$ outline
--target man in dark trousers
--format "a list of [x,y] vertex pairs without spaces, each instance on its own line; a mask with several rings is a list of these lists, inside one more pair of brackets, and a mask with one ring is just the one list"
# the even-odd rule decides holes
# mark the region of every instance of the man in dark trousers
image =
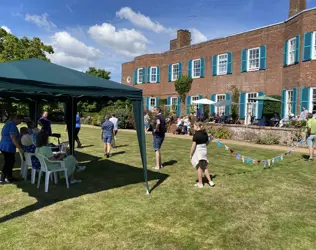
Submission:
[[162,168],[162,164],[161,155],[160,149],[164,140],[165,136],[166,128],[166,124],[165,119],[161,112],[161,108],[157,107],[155,107],[153,111],[155,115],[153,126],[153,147],[155,152],[156,158],[156,166],[152,169],[158,170]]

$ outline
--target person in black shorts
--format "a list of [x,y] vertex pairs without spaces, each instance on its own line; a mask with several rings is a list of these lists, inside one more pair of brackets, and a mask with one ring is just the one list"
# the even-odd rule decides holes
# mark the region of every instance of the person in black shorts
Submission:
[[165,119],[161,112],[161,108],[157,107],[155,107],[153,111],[155,115],[153,126],[153,147],[155,152],[156,158],[156,166],[152,169],[158,170],[162,168],[162,164],[161,155],[160,149],[164,140],[166,131],[166,124]]
[[207,146],[210,140],[209,136],[208,135],[203,126],[203,123],[199,122],[199,123],[195,122],[194,124],[194,128],[195,132],[193,136],[193,140],[191,148],[190,155],[191,162],[193,166],[197,171],[198,177],[198,183],[194,185],[199,188],[203,188],[202,176],[204,171],[205,176],[207,179],[211,187],[215,186],[214,182],[211,179],[208,169],[207,164],[208,166],[208,159]]

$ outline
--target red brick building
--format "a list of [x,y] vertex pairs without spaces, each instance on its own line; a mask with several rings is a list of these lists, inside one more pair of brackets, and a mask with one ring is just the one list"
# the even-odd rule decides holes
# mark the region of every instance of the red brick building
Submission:
[[[158,98],[168,99],[168,104],[176,104],[180,115],[180,103],[173,83],[180,75],[190,75],[193,79],[192,89],[188,95],[186,102],[187,109],[181,113],[189,112],[189,107],[194,100],[204,97],[217,101],[230,98],[231,85],[237,86],[240,91],[240,118],[245,120],[246,114],[252,113],[259,119],[262,115],[262,103],[258,102],[248,106],[251,97],[262,95],[282,95],[282,117],[291,113],[299,114],[302,106],[307,107],[310,112],[316,112],[316,8],[306,9],[306,0],[290,0],[289,17],[286,21],[237,34],[192,45],[190,32],[185,30],[178,30],[177,39],[170,41],[170,50],[164,53],[143,55],[135,58],[132,62],[122,64],[122,83],[134,86],[143,89],[146,107],[150,108],[156,105]],[[216,108],[211,104],[211,112],[230,112],[229,107]]]

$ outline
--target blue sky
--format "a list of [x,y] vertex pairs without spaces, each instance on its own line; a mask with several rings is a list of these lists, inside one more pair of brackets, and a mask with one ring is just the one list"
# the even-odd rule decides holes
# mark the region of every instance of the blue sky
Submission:
[[[169,45],[169,40],[175,38],[177,29],[190,29],[192,33],[193,44],[205,40],[228,35],[286,20],[288,16],[289,0],[267,0],[263,1],[255,0],[171,0],[150,1],[140,0],[136,1],[124,0],[107,1],[102,0],[0,0],[0,25],[19,37],[24,36],[31,37],[38,36],[46,43],[54,46],[55,54],[51,56],[51,60],[56,63],[79,70],[86,70],[89,66],[93,66],[111,71],[113,80],[121,82],[121,63],[132,60],[135,56],[147,53],[168,51]],[[307,0],[307,8],[316,7],[316,0]]]

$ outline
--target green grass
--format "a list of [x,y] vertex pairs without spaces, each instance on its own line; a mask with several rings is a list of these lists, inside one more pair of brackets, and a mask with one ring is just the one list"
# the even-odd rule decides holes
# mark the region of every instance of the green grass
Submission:
[[[83,145],[89,146],[79,150],[77,158],[87,166],[87,170],[77,175],[84,182],[71,186],[68,191],[62,179],[57,185],[50,183],[49,193],[44,193],[43,181],[39,190],[29,182],[19,182],[15,185],[0,186],[1,205],[0,224],[0,249],[8,250],[15,249],[200,249],[315,249],[316,235],[316,168],[314,163],[305,163],[301,154],[294,154],[272,168],[268,169],[255,165],[243,165],[222,148],[218,148],[215,143],[209,146],[210,171],[215,175],[216,188],[206,187],[200,190],[193,187],[196,179],[196,174],[189,161],[190,140],[167,138],[162,150],[163,162],[169,162],[169,166],[158,172],[148,171],[150,187],[154,187],[159,179],[159,184],[150,194],[146,196],[136,135],[128,132],[119,132],[118,144],[122,146],[113,151],[116,155],[109,159],[104,159],[99,130],[84,128],[79,132]],[[234,146],[235,150],[250,157],[276,157],[279,152]],[[154,154],[151,147],[152,139],[147,136],[148,164],[150,168],[154,163]],[[55,126],[54,131],[63,131],[64,126]],[[0,165],[4,161],[0,155]]]

